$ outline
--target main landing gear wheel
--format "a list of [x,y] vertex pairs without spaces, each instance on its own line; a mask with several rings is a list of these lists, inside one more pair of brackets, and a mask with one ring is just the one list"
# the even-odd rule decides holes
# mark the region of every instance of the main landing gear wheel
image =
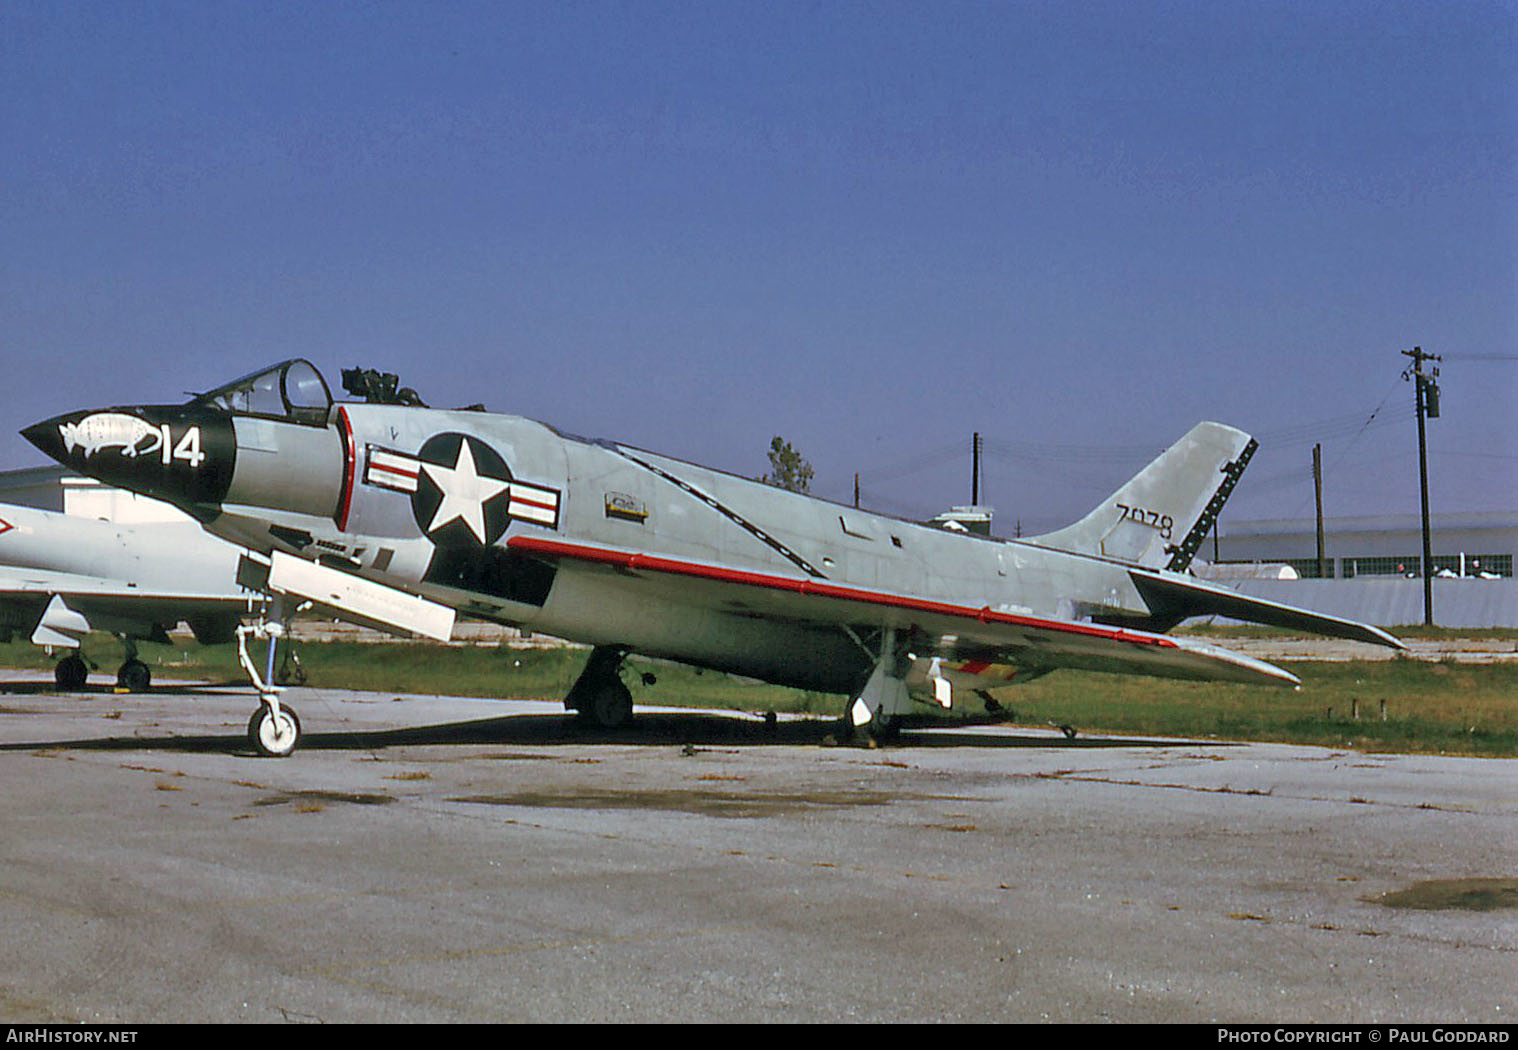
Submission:
[[566,707],[575,710],[583,724],[604,730],[621,729],[631,723],[633,715],[632,694],[621,678],[621,667],[627,651],[617,647],[606,646],[594,648],[584,669],[565,698]]
[[134,693],[147,692],[151,685],[151,673],[149,667],[141,661],[133,659],[123,663],[118,672],[117,685]]
[[280,705],[278,716],[274,715],[267,706],[262,706],[252,715],[248,727],[249,740],[259,754],[269,757],[286,757],[294,751],[301,732],[299,719],[294,710],[287,705]]
[[71,655],[59,661],[55,668],[55,683],[60,690],[67,691],[75,691],[81,689],[85,685],[88,674],[88,668],[83,659],[77,655]]
[[630,691],[621,681],[605,683],[595,690],[588,703],[580,712],[582,717],[597,728],[605,730],[612,730],[624,727],[632,721],[633,704]]

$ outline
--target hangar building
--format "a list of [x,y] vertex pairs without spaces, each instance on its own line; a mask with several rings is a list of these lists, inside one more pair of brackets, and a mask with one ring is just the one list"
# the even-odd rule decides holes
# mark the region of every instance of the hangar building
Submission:
[[[1386,626],[1421,624],[1424,620],[1421,523],[1418,515],[1325,518],[1325,560],[1321,575],[1316,555],[1316,525],[1314,519],[1222,522],[1214,549],[1204,544],[1204,554],[1213,555],[1216,574],[1250,594]],[[1454,627],[1518,627],[1518,581],[1514,577],[1514,554],[1518,552],[1518,511],[1431,515],[1434,623]],[[1268,566],[1290,566],[1298,579],[1264,579]]]

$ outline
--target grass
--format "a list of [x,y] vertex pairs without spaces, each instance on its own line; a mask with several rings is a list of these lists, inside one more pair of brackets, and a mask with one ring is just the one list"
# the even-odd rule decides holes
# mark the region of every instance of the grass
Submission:
[[[1518,757],[1518,663],[1460,664],[1395,659],[1387,661],[1286,663],[1304,682],[1300,691],[1063,671],[996,694],[1022,724],[1070,724],[1086,731],[1301,743],[1363,750]],[[565,694],[584,664],[584,649],[513,649],[505,647],[307,642],[297,648],[310,685],[397,692],[557,700]],[[804,692],[632,658],[626,678],[637,702],[837,716],[843,710],[843,697]],[[153,667],[155,678],[180,677],[215,681],[244,682],[232,645],[203,648],[190,641],[178,646],[142,645],[141,657]],[[0,666],[50,670],[53,659],[20,639],[0,646]],[[101,666],[96,681],[112,673],[121,656],[115,641],[103,636],[88,641],[85,654]],[[981,704],[972,698],[965,715],[978,715]],[[644,684],[643,674],[657,676],[657,684]]]
[[1226,684],[1171,682],[1144,678],[1060,673],[1048,676],[1008,693],[1006,698],[1027,721],[1047,711],[1052,720],[1115,732],[1299,743],[1364,750],[1518,757],[1518,664],[1462,664],[1399,659],[1390,661],[1296,662],[1282,664],[1303,680],[1299,691]]

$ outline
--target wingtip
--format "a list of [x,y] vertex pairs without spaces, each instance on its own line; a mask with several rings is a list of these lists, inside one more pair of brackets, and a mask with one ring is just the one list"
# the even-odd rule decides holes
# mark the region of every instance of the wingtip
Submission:
[[1297,689],[1301,688],[1301,680],[1293,673],[1268,662],[1220,646],[1187,642],[1184,647],[1196,653],[1203,654],[1222,665],[1227,665],[1232,672],[1224,677],[1249,684],[1282,687]]

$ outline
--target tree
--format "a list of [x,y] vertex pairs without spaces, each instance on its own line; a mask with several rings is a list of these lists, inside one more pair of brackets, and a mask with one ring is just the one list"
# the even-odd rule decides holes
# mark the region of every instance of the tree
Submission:
[[786,441],[779,436],[774,436],[768,454],[771,470],[759,479],[764,483],[793,492],[804,493],[808,492],[814,473],[812,466]]

